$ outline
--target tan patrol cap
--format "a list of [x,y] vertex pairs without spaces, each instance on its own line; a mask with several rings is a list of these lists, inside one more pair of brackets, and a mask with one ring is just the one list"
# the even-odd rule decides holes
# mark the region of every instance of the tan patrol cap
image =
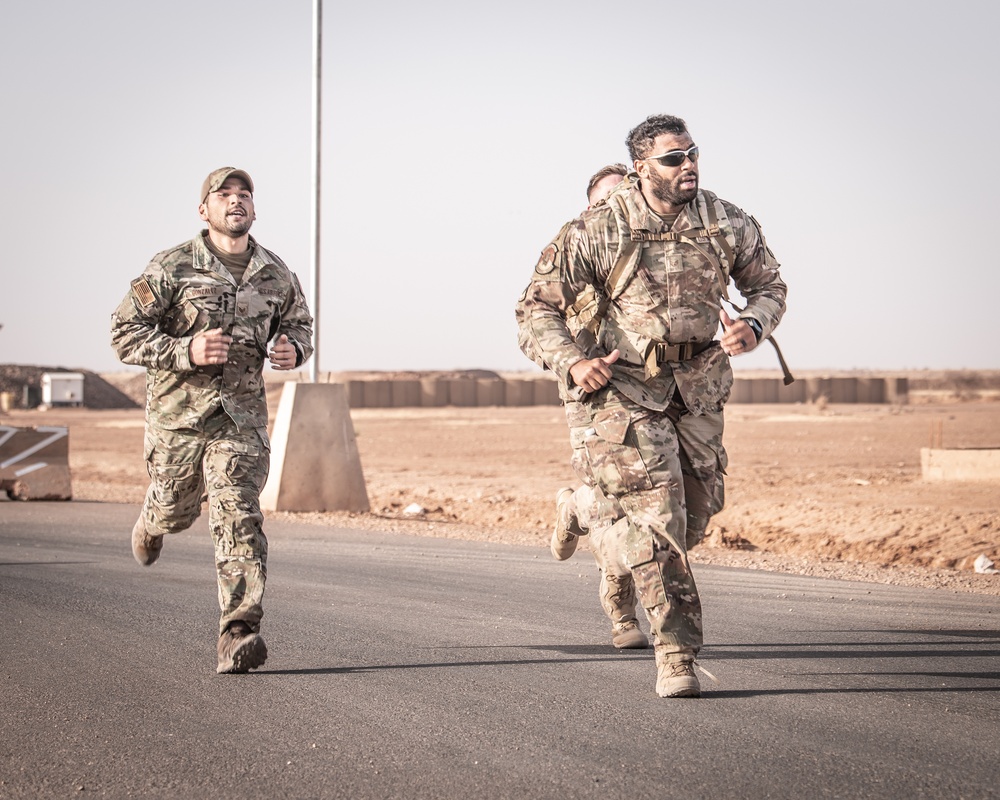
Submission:
[[209,194],[216,191],[223,185],[227,178],[234,176],[244,181],[251,194],[254,192],[254,187],[253,182],[249,175],[246,171],[232,167],[224,167],[217,169],[210,173],[203,183],[200,198],[200,202],[204,202]]

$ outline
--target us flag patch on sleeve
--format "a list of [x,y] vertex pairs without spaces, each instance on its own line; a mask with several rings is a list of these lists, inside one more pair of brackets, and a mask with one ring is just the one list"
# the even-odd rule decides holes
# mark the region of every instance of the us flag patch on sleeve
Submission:
[[140,307],[147,308],[155,303],[155,296],[146,278],[140,278],[132,283],[132,288],[133,294]]

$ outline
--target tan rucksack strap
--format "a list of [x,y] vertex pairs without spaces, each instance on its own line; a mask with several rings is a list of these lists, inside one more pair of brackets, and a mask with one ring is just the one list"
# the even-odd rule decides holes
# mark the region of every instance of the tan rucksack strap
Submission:
[[[639,260],[633,258],[642,241],[633,238],[627,228],[619,224],[619,230],[622,237],[628,236],[605,282],[605,292],[598,305],[594,315],[584,326],[595,338],[611,303],[615,299],[624,291],[632,277]],[[619,193],[608,197],[608,203],[615,201],[621,214],[620,220],[628,221],[628,213],[624,198]]]
[[576,300],[567,310],[567,316],[577,316],[588,306],[593,302],[596,294],[594,288],[588,285],[586,289],[578,295]]
[[[725,258],[728,271],[731,273],[735,263],[735,254],[719,224],[714,204],[714,197],[705,193],[703,196],[705,201],[707,221],[707,234],[716,241],[722,251]],[[725,288],[722,293],[726,295]]]
[[[625,289],[631,278],[638,260],[633,264],[631,259],[642,242],[635,240],[630,240],[624,246],[606,282],[607,295],[611,299],[617,299]],[[632,269],[629,269],[631,263]]]
[[605,283],[605,294],[599,302],[595,313],[585,326],[595,337],[612,300],[618,297],[626,287],[631,278],[638,260],[632,263],[632,258],[641,242],[629,240],[623,247]]

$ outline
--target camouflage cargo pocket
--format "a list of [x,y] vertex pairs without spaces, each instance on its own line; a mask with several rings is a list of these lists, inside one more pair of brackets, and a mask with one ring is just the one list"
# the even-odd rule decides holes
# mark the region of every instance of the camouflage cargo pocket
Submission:
[[144,454],[151,474],[177,480],[187,480],[195,476],[200,476],[203,446],[199,438],[186,436],[175,431],[151,431],[147,429],[144,440]]
[[225,459],[224,471],[232,482],[239,482],[258,471],[262,459],[266,462],[267,454],[261,446],[247,442],[227,441],[219,444],[216,449],[218,457]]
[[188,526],[199,514],[204,485],[201,467],[202,448],[197,440],[190,439],[170,431],[161,431],[157,433],[147,432],[144,448],[151,482],[151,504],[159,527],[163,530],[178,530]]
[[628,410],[618,405],[595,412],[591,427],[584,441],[588,460],[596,482],[606,494],[617,497],[633,492],[651,489],[652,483],[638,447],[635,433]]

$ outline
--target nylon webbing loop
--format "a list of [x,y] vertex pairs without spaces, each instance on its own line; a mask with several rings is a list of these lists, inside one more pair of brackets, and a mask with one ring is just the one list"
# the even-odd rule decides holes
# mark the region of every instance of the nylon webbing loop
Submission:
[[705,342],[691,342],[674,345],[666,343],[652,343],[645,359],[645,370],[647,377],[651,378],[661,374],[660,364],[671,361],[676,362],[686,361],[701,353],[713,344],[715,340]]

